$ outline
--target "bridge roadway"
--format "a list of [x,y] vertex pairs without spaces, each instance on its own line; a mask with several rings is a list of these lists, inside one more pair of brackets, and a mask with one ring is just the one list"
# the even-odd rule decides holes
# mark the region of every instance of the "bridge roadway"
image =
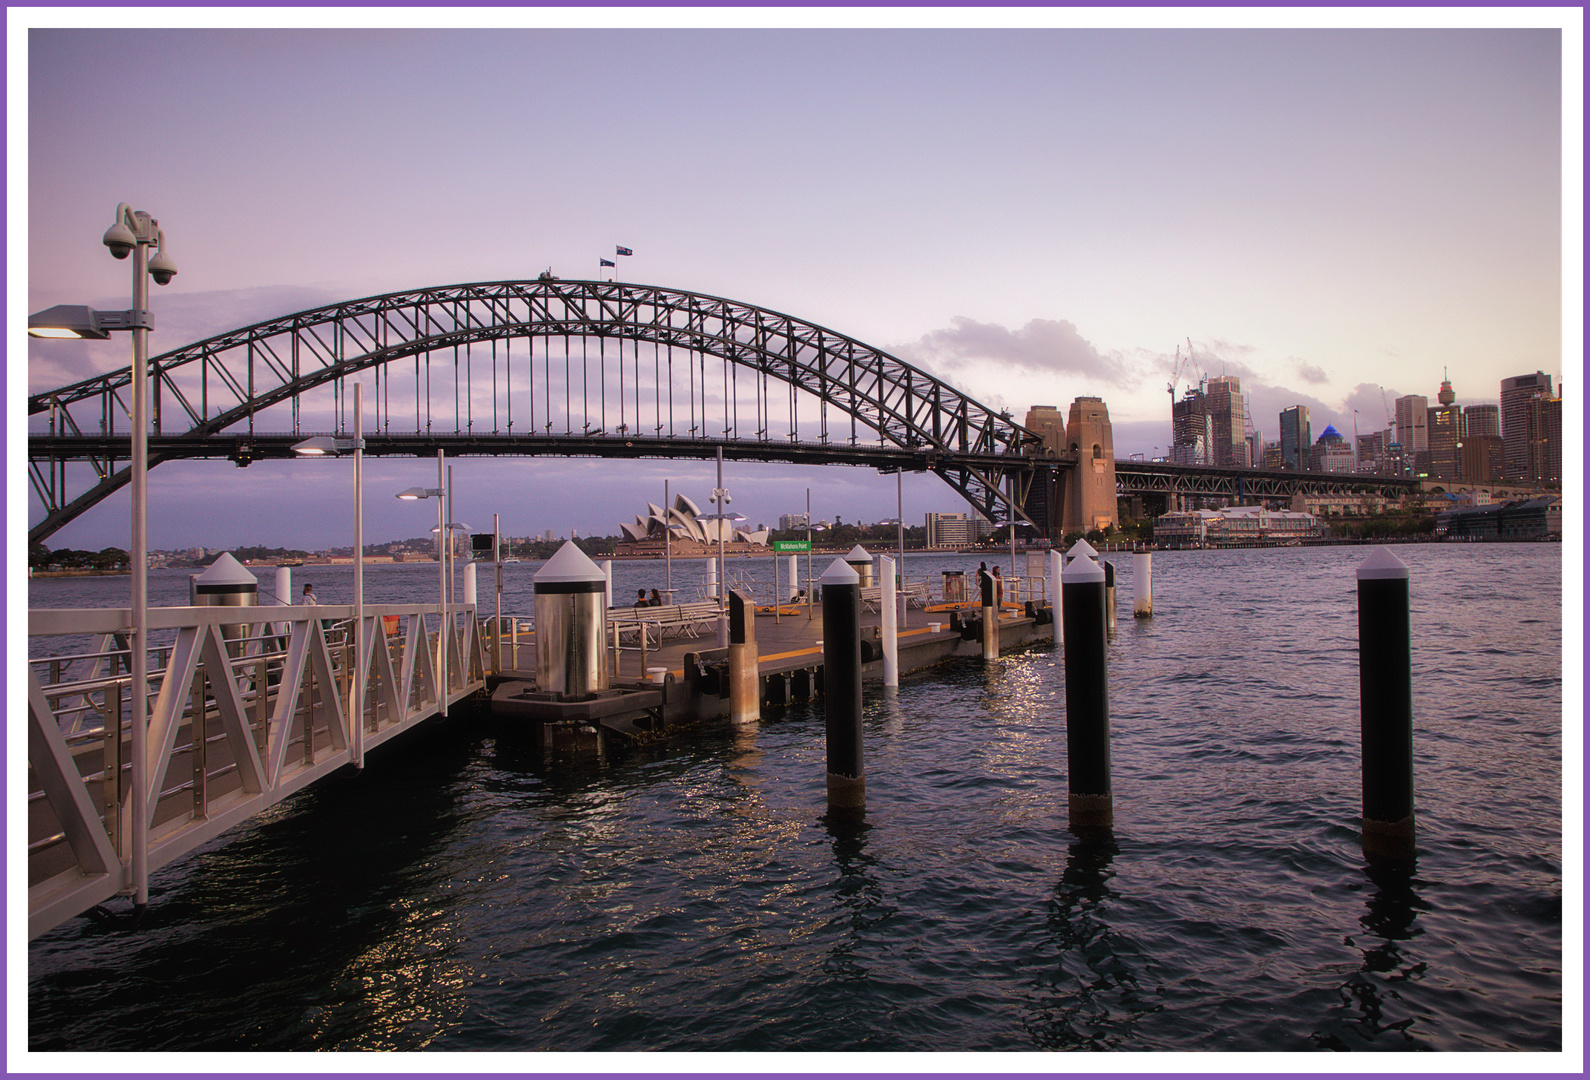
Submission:
[[[438,715],[435,605],[367,605],[365,657],[354,664],[350,606],[150,608],[152,705],[142,758],[133,755],[125,609],[30,611],[29,637],[55,638],[58,652],[29,661],[29,763],[28,866],[30,939],[118,895],[130,895],[135,838],[130,820],[133,786],[145,785],[149,829],[140,858],[152,872],[333,771],[362,764],[364,752]],[[642,652],[633,633],[620,642],[613,685],[649,689],[648,669],[667,668],[656,721],[670,723],[727,715],[729,692],[712,667],[718,656],[715,628],[703,625]],[[533,634],[520,631],[523,619],[505,617],[500,651],[471,608],[459,607],[449,639],[447,706],[534,681]],[[777,615],[762,607],[755,624],[761,698],[769,706],[820,695],[822,610],[786,604]],[[952,612],[969,606],[923,599],[908,610],[900,629],[900,670],[923,668],[955,656],[981,656],[981,641],[952,629]],[[1001,647],[1011,648],[1053,631],[1011,601],[1002,620]],[[635,733],[636,708],[579,733],[594,746],[614,731]],[[864,641],[873,641],[882,619],[873,602],[862,615]],[[351,723],[355,672],[364,672],[365,689],[359,723]],[[883,677],[877,653],[864,667],[864,678]],[[1011,597],[1022,597],[1020,579],[1011,580]],[[1041,604],[1045,589],[1041,578],[1032,584]],[[514,708],[492,710],[512,723]]]

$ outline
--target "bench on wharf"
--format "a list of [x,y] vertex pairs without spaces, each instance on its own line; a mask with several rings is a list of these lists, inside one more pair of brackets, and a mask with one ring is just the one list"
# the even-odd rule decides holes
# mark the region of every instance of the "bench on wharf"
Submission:
[[[899,590],[906,598],[907,606],[925,610],[930,600],[927,582],[907,582]],[[883,585],[865,586],[860,591],[862,609],[869,612],[877,612],[881,601]]]
[[656,644],[667,638],[696,637],[706,630],[716,630],[720,610],[717,600],[672,605],[611,608],[607,610],[607,623],[610,631],[616,629],[620,642],[639,642],[639,636],[644,628],[648,644]]

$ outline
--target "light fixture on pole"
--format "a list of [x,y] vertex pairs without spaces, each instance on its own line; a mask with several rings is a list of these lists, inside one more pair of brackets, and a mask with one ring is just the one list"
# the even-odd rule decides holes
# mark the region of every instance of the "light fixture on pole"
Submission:
[[726,599],[727,589],[726,575],[725,544],[723,533],[724,508],[733,498],[723,486],[723,452],[720,446],[716,453],[717,467],[717,486],[711,492],[710,499],[716,506],[718,512],[711,517],[717,521],[718,555],[718,594],[719,606],[717,647],[726,647],[728,642],[727,607]]
[[329,436],[313,437],[291,446],[294,452],[304,457],[333,456],[352,450],[354,458],[354,671],[350,689],[349,722],[353,725],[352,762],[356,768],[362,768],[364,761],[364,726],[362,717],[365,693],[366,645],[368,638],[364,615],[363,575],[364,549],[362,534],[362,456],[365,442],[362,436],[362,382],[354,382],[354,437],[340,439]]
[[447,594],[448,569],[444,557],[444,535],[446,528],[444,517],[445,504],[443,500],[446,492],[443,480],[445,473],[445,451],[439,448],[437,456],[438,466],[438,485],[434,488],[412,487],[398,493],[395,497],[405,501],[413,501],[427,498],[437,498],[437,554],[439,578],[439,624],[437,648],[438,692],[438,709],[445,717],[447,706],[447,695],[446,648],[448,611]]
[[59,305],[29,317],[29,334],[34,337],[105,340],[113,330],[129,330],[133,334],[130,373],[131,405],[131,611],[131,727],[132,783],[127,857],[130,887],[136,911],[141,913],[148,901],[147,849],[151,812],[146,750],[148,715],[147,626],[147,501],[148,435],[147,334],[152,327],[148,306],[148,277],[164,286],[177,274],[176,265],[164,250],[165,240],[156,220],[146,211],[133,211],[127,202],[116,207],[115,220],[101,239],[117,260],[133,256],[131,309],[123,312],[102,312],[80,305]]

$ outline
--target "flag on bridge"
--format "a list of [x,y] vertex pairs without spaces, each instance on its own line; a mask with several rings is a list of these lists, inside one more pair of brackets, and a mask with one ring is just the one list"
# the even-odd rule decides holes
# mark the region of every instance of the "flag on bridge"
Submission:
[[616,246],[616,254],[619,256],[632,256],[633,252],[630,248],[621,246]]
[[616,263],[603,258],[599,260],[601,267],[616,267]]

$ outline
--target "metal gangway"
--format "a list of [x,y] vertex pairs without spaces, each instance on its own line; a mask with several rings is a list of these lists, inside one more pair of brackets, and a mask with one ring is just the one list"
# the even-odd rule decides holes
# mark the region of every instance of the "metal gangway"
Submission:
[[[365,604],[362,655],[356,656],[352,605],[149,607],[147,724],[135,742],[129,609],[36,609],[29,612],[29,643],[45,654],[28,660],[28,902],[30,939],[118,894],[134,895],[137,881],[338,768],[363,765],[364,753],[484,689],[488,661],[474,607],[453,605],[441,619],[436,604]],[[143,828],[134,827],[133,806],[143,805]]]

